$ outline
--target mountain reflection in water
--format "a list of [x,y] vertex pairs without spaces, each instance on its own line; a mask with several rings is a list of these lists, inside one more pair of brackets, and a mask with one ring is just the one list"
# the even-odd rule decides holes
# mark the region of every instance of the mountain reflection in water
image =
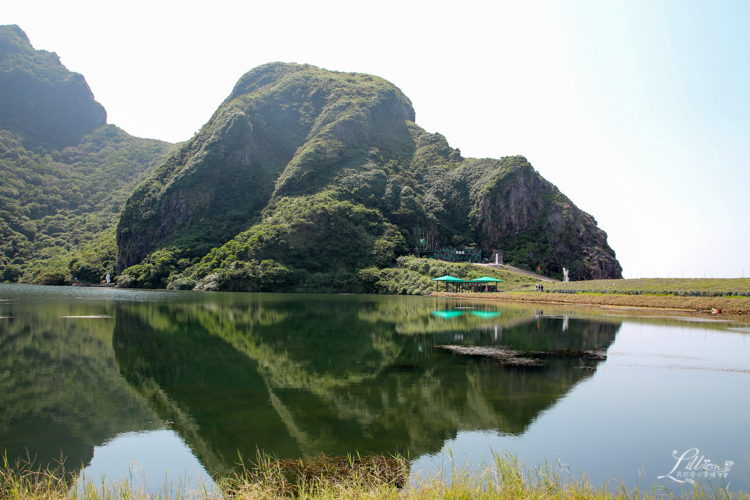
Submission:
[[[111,341],[115,323],[114,319],[61,319],[63,315],[94,315],[101,312],[101,307],[77,304],[72,308],[67,305],[49,304],[41,308],[16,310],[0,323],[0,453],[6,453],[11,464],[18,459],[31,460],[41,467],[55,466],[64,457],[66,467],[75,468],[90,462],[93,456],[94,446],[102,444],[119,433],[160,428],[158,417],[138,393],[120,375]],[[9,304],[3,304],[4,314]]]
[[[548,356],[540,367],[508,367],[485,358],[458,355],[434,348],[442,344],[501,345],[523,351],[606,349],[614,340],[621,322],[546,317],[523,309],[502,309],[426,299],[286,295],[184,294],[189,300],[176,300],[59,305],[18,310],[2,326],[0,368],[0,442],[11,460],[28,452],[43,464],[67,455],[70,464],[89,464],[95,447],[124,432],[167,427],[176,431],[211,474],[227,474],[240,455],[253,458],[258,450],[283,458],[328,454],[403,452],[413,457],[436,452],[461,430],[484,430],[519,435],[543,411],[591,374],[597,362],[570,356]],[[100,316],[103,306],[114,319],[64,320],[64,315]],[[464,311],[461,315],[434,315],[433,311]]]
[[[283,458],[327,454],[408,452],[413,456],[435,452],[460,430],[493,430],[503,433],[521,433],[537,415],[592,372],[580,369],[580,359],[560,357],[549,359],[543,368],[503,367],[485,359],[473,359],[436,350],[435,345],[454,342],[475,344],[501,342],[516,349],[543,350],[558,347],[573,349],[599,349],[609,347],[619,327],[619,323],[570,320],[564,332],[562,319],[525,317],[509,318],[509,328],[472,316],[463,322],[432,321],[430,302],[412,301],[405,310],[390,302],[338,300],[326,302],[301,300],[236,304],[172,305],[132,304],[119,306],[113,341],[120,368],[127,381],[143,395],[152,410],[171,422],[212,474],[227,470],[238,453],[253,457],[257,449]],[[424,334],[414,327],[414,322],[422,322]]]

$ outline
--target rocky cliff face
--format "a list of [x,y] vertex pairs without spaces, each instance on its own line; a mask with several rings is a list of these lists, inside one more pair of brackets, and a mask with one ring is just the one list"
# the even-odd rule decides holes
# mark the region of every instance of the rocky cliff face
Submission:
[[492,255],[493,250],[502,250],[510,264],[531,270],[540,268],[544,275],[561,276],[563,267],[570,269],[572,279],[621,278],[621,268],[612,249],[608,246],[606,233],[598,228],[594,218],[579,209],[551,183],[538,174],[523,156],[498,159],[461,159],[455,168],[442,169],[432,167],[424,179],[425,193],[422,198],[429,217],[435,220],[437,244],[441,246],[453,245],[458,246],[471,242],[480,247],[485,255]]
[[482,196],[477,208],[477,220],[483,248],[488,254],[493,249],[502,249],[515,261],[526,261],[531,269],[542,268],[547,275],[560,275],[564,266],[572,270],[570,278],[575,280],[584,279],[622,278],[622,270],[613,250],[608,246],[606,233],[600,229],[592,216],[580,210],[552,184],[535,172],[529,163],[524,160],[516,163],[512,171],[497,180]]
[[[202,130],[161,166],[129,199],[118,226],[118,272],[139,263],[160,248],[174,260],[180,258],[199,263],[204,273],[232,264],[234,270],[245,260],[271,259],[293,269],[319,272],[348,271],[360,259],[361,267],[384,261],[417,245],[418,235],[428,232],[439,246],[477,246],[489,254],[494,248],[503,250],[511,264],[561,277],[563,267],[571,268],[573,279],[621,278],[621,268],[594,218],[583,212],[532,168],[525,158],[466,159],[439,134],[429,134],[414,123],[415,113],[408,98],[389,82],[370,75],[333,72],[307,65],[272,63],[248,72]],[[354,222],[348,232],[315,226],[314,220],[343,221],[343,214],[360,214],[371,223]],[[323,249],[351,248],[355,258]],[[326,235],[325,242],[316,243],[311,231]],[[305,222],[296,223],[294,209]]]

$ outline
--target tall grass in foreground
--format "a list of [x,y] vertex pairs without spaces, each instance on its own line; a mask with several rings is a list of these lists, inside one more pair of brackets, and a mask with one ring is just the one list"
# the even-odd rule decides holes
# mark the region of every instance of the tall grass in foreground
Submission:
[[[34,469],[28,464],[10,466],[6,459],[0,473],[0,499],[144,500],[149,499],[290,499],[392,499],[396,500],[469,499],[558,500],[710,499],[749,500],[750,494],[730,492],[725,485],[699,484],[676,493],[656,488],[627,490],[621,483],[613,492],[607,486],[596,488],[586,479],[574,481],[564,466],[544,464],[532,469],[523,466],[510,456],[496,456],[494,462],[477,472],[455,467],[426,478],[419,478],[408,483],[404,480],[408,475],[408,461],[402,458],[370,457],[321,457],[298,460],[276,460],[264,458],[228,478],[217,480],[218,489],[203,487],[191,490],[164,486],[159,492],[145,491],[134,486],[132,480],[96,484],[85,481],[82,489],[74,486],[79,473],[66,471],[63,467],[53,470]],[[451,476],[446,481],[445,472]]]

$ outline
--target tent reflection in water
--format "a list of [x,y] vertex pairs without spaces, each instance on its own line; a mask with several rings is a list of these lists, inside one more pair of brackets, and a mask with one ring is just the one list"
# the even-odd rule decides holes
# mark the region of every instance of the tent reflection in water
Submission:
[[501,315],[502,313],[499,311],[471,311],[471,314],[479,317],[485,319],[493,318]]
[[438,291],[438,282],[445,282],[445,287],[446,285],[445,291],[448,292],[448,283],[453,283],[455,287],[455,291],[458,291],[458,284],[467,282],[463,280],[449,275],[444,275],[446,276],[438,277],[431,280],[436,282],[436,291]]
[[464,313],[462,311],[448,310],[436,310],[432,311],[432,315],[444,319],[449,319],[460,316]]

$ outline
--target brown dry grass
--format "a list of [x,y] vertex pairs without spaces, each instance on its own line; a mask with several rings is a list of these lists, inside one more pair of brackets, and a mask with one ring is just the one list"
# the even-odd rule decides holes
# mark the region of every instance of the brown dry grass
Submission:
[[466,299],[473,298],[487,300],[507,301],[529,303],[563,304],[580,305],[649,308],[689,311],[703,311],[710,314],[712,309],[721,310],[721,314],[736,315],[750,315],[750,297],[693,297],[645,295],[594,294],[588,293],[572,294],[517,292],[485,293],[452,293],[438,292],[431,295],[436,296]]

